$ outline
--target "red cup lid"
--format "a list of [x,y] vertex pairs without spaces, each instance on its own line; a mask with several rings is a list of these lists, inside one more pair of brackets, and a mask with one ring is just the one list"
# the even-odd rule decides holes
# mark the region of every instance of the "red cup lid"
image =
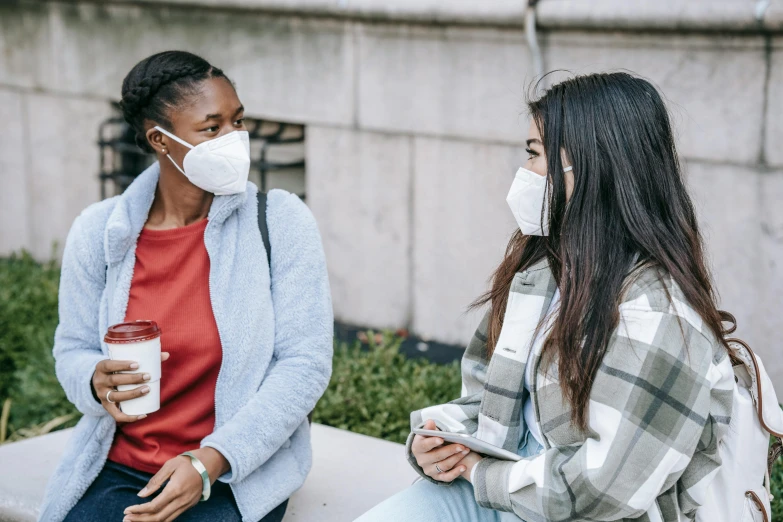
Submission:
[[151,339],[160,336],[161,331],[156,322],[148,320],[139,320],[139,321],[120,323],[109,327],[104,339],[105,342],[111,343],[138,342]]

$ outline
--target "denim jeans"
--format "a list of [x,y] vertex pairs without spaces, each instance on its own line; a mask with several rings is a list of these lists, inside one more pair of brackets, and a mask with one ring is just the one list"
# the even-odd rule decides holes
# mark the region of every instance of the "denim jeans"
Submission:
[[[108,460],[102,471],[75,506],[65,518],[65,522],[121,522],[124,517],[124,511],[127,507],[150,501],[161,491],[146,499],[142,499],[136,495],[149,481],[152,475],[112,462]],[[176,522],[241,522],[241,516],[229,485],[217,481],[212,485],[210,498],[204,502],[200,502],[180,515]],[[262,519],[262,522],[280,522],[285,514],[287,500]]]
[[[448,487],[437,485],[425,480],[421,480],[378,505],[360,517],[354,522],[429,522],[433,521],[444,522],[521,522],[520,518],[513,513],[503,512],[481,507],[476,503],[472,483],[459,477]],[[544,449],[528,431],[522,438],[518,454],[523,457],[528,457],[539,453]]]

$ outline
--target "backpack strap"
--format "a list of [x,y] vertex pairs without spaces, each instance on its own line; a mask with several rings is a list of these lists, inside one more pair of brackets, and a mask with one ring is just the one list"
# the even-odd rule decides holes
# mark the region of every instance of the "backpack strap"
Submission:
[[[724,340],[729,349],[732,366],[743,365],[747,371],[751,380],[749,390],[761,427],[775,439],[769,448],[768,455],[766,485],[769,491],[769,481],[768,477],[774,463],[783,453],[783,417],[775,391],[761,360],[745,342],[729,335],[736,331],[736,320],[732,314],[724,311],[719,311],[722,321],[731,325],[724,330]],[[765,409],[765,399],[768,403]]]
[[257,194],[258,206],[258,224],[262,239],[265,249],[269,267],[270,269],[270,282],[271,280],[271,246],[269,236],[269,231],[266,218],[267,200],[267,194],[258,190]]
[[783,438],[783,412],[780,408],[774,388],[761,360],[744,341],[737,338],[726,338],[725,340],[732,352],[733,357],[746,367],[751,381],[749,389],[761,426],[774,437]]

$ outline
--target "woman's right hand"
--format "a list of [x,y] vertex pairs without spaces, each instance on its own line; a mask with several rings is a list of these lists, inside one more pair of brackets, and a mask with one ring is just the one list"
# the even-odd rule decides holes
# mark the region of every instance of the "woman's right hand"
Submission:
[[[92,379],[92,386],[102,405],[117,422],[128,423],[143,419],[146,415],[131,416],[123,413],[119,407],[119,403],[125,401],[140,397],[149,392],[149,386],[143,386],[150,378],[150,374],[135,373],[129,374],[116,372],[138,370],[138,363],[131,361],[118,361],[107,359],[99,362],[96,366]],[[116,386],[138,384],[143,385],[129,391],[117,391]],[[161,352],[161,361],[166,361],[169,357],[169,352]],[[110,397],[112,402],[107,401]],[[110,391],[111,395],[107,398]]]
[[[444,439],[437,437],[431,437],[416,435],[411,446],[412,452],[418,464],[426,475],[437,481],[446,482],[453,482],[466,468],[459,463],[470,451],[459,444],[452,444],[444,445]],[[437,426],[433,420],[427,420],[423,428],[429,430],[436,430]]]

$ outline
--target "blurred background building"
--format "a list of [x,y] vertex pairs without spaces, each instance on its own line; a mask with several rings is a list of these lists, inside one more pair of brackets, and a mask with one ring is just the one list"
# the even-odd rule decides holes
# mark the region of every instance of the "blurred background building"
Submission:
[[475,328],[476,313],[464,313],[470,301],[483,292],[515,225],[504,199],[515,171],[525,160],[525,95],[538,70],[566,69],[574,73],[629,69],[654,81],[669,100],[690,187],[697,203],[723,307],[737,315],[740,335],[762,354],[779,387],[783,387],[781,344],[783,292],[783,0],[540,0],[536,8],[537,37],[525,30],[526,0],[152,0],[56,1],[3,0],[0,11],[0,256],[25,248],[41,259],[50,258],[54,241],[62,243],[79,210],[102,197],[102,172],[104,195],[112,195],[146,162],[122,146],[122,131],[112,131],[122,78],[138,60],[163,49],[195,51],[223,69],[236,83],[248,116],[255,118],[256,180],[304,194],[320,225],[328,260],[336,317],[345,324],[406,329],[427,340],[462,346]]

